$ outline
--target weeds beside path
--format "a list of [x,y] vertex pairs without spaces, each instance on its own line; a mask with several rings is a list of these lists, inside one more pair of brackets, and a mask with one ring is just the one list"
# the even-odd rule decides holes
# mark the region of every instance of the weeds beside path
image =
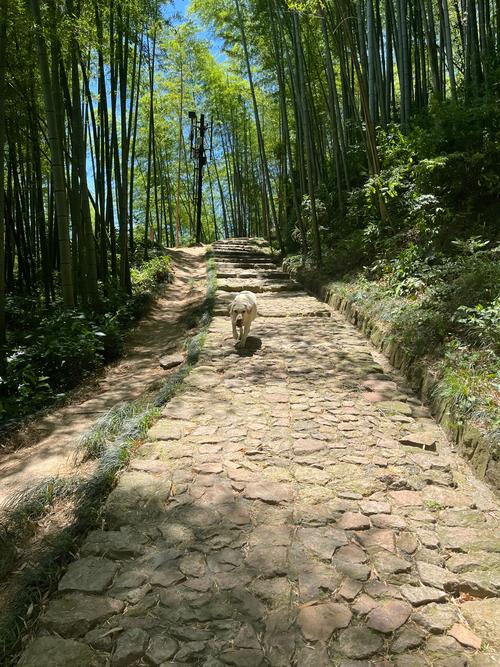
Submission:
[[[390,359],[393,364],[403,370],[434,411],[478,474],[498,490],[500,485],[500,308],[498,248],[483,250],[480,243],[478,248],[454,255],[418,258],[414,252],[405,251],[394,261],[381,260],[370,269],[335,280],[300,269],[293,271],[297,277],[355,322]],[[294,261],[289,259],[284,264],[294,270]]]
[[[89,398],[83,405],[73,405],[75,424],[62,423],[65,446],[57,442],[57,425],[49,437],[57,444],[53,468],[43,467],[47,473],[42,481],[32,481],[16,488],[19,501],[2,519],[0,539],[0,579],[14,568],[14,573],[0,590],[0,606],[3,610],[0,620],[0,661],[4,664],[18,642],[25,622],[34,616],[45,593],[52,588],[60,568],[89,528],[96,524],[105,497],[112,487],[119,471],[127,463],[130,453],[154,420],[159,406],[168,400],[196,360],[203,340],[215,289],[215,279],[210,259],[207,292],[205,249],[175,250],[176,282],[168,287],[147,319],[132,336],[129,354],[102,380],[107,388],[100,397]],[[179,349],[187,334],[195,332],[187,344],[184,363],[166,376],[158,364],[158,356]],[[17,459],[26,456],[26,465],[37,469],[36,463],[31,464],[30,453],[43,463],[44,456],[34,446],[16,453]],[[107,409],[98,420],[95,412],[81,410],[86,404],[99,405],[99,398]],[[115,402],[113,409],[108,409],[114,394]],[[119,386],[113,388],[112,377]],[[47,439],[38,444],[45,445]]]
[[71,450],[81,433],[91,427],[97,419],[119,404],[127,403],[137,399],[149,389],[160,383],[165,374],[158,362],[159,357],[174,351],[178,348],[184,336],[183,316],[202,302],[206,291],[205,281],[206,269],[204,257],[205,250],[201,248],[172,251],[175,270],[175,281],[167,285],[147,317],[143,319],[129,337],[126,347],[126,352],[119,362],[109,367],[101,378],[86,393],[83,388],[84,399],[48,413],[27,428],[29,445],[6,455],[0,463],[0,474],[2,481],[0,492],[0,508],[8,497],[53,475],[62,475],[72,470],[72,464],[67,465]]

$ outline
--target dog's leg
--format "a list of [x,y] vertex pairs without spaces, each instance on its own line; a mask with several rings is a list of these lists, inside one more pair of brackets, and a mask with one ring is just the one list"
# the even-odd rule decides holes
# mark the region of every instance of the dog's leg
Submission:
[[246,322],[243,330],[241,339],[240,344],[243,348],[245,345],[250,329],[251,322]]
[[233,338],[236,340],[240,339],[239,338],[239,334],[235,323],[233,320],[232,324]]

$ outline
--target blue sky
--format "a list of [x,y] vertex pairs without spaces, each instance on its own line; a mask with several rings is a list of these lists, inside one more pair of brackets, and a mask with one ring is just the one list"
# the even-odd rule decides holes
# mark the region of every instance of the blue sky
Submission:
[[189,0],[174,0],[173,6],[174,10],[181,12],[179,13],[184,13],[184,11],[187,7],[189,3]]
[[[223,41],[216,37],[210,29],[205,29],[201,24],[197,24],[200,29],[200,36],[212,43],[210,50],[215,59],[219,62],[222,62],[226,57],[222,50]],[[165,3],[163,12],[165,17],[168,17],[177,14],[184,16],[186,15],[191,0],[174,0],[173,3]]]

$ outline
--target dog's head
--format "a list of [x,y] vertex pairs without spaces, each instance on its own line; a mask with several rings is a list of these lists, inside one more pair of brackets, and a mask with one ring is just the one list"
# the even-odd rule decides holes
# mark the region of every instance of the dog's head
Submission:
[[230,307],[230,315],[233,321],[238,328],[243,326],[246,313],[251,309],[251,305],[237,300],[234,300]]

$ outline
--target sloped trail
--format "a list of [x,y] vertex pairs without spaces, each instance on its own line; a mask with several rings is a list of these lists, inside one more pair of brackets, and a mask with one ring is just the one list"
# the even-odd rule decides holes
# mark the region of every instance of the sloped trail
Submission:
[[[215,244],[220,287],[214,317],[199,363],[187,378],[183,391],[170,402],[106,504],[106,527],[90,534],[41,617],[41,632],[28,646],[19,664],[40,667],[58,665],[165,665],[321,667],[325,665],[483,666],[500,664],[500,548],[498,503],[450,448],[442,432],[410,390],[354,328],[281,274],[253,240],[235,240]],[[257,292],[259,314],[244,350],[235,350],[226,305],[240,288]]]
[[146,317],[141,320],[137,327],[127,338],[125,355],[117,362],[109,366],[91,389],[82,388],[83,397],[57,409],[48,411],[41,417],[28,425],[26,434],[21,433],[19,439],[29,443],[12,451],[0,452],[0,512],[3,504],[44,480],[74,473],[74,456],[79,437],[101,417],[114,407],[135,401],[166,375],[158,363],[159,357],[178,349],[186,334],[181,318],[202,302],[206,292],[206,273],[205,248],[170,250],[175,274],[174,282],[166,286]]

